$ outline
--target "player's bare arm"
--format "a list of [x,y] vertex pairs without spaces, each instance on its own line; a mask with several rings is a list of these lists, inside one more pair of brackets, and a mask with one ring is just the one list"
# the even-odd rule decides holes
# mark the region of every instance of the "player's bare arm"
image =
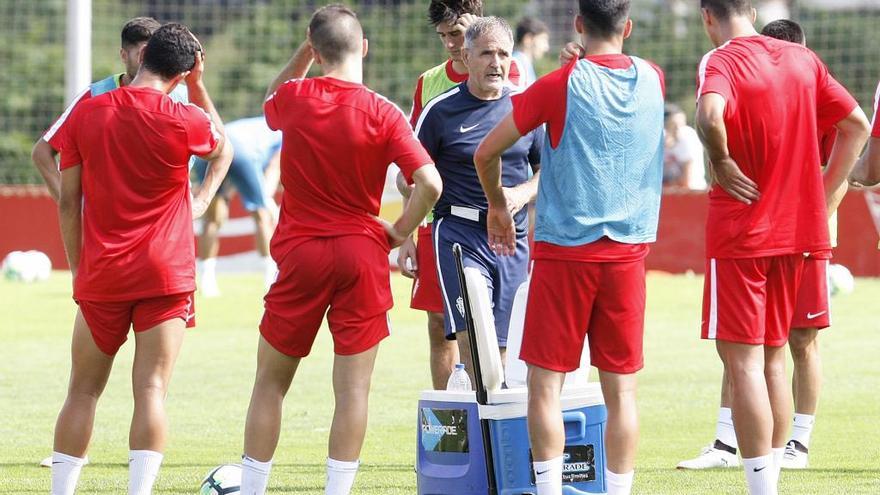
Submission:
[[269,85],[265,98],[267,99],[285,82],[292,79],[304,78],[307,74],[314,60],[314,52],[308,39],[302,42],[286,65],[275,79]]
[[58,202],[60,197],[61,177],[56,159],[57,154],[48,142],[41,137],[37,140],[32,149],[31,157],[32,161],[42,177],[53,200]]
[[81,166],[73,166],[60,172],[60,193],[58,201],[59,220],[63,242],[68,262],[72,273],[75,279],[79,265],[82,243],[82,201]]
[[696,120],[698,133],[706,149],[713,181],[721,187],[734,198],[749,205],[758,200],[760,196],[756,183],[746,176],[730,156],[727,144],[727,133],[723,115],[726,103],[725,99],[717,93],[710,93],[701,97],[698,103]]
[[[508,195],[502,185],[501,180],[502,162],[501,157],[503,152],[515,144],[522,136],[516,126],[511,113],[500,122],[484,139],[478,147],[474,155],[474,161],[479,179],[488,200],[487,227],[489,245],[497,254],[509,256],[515,254],[516,246],[516,235],[512,212],[508,205]],[[537,179],[533,187],[537,187]]]
[[823,176],[824,187],[829,217],[834,213],[848,190],[847,178],[853,170],[870,132],[870,126],[866,116],[860,107],[856,106],[854,110],[845,118],[835,125],[839,132]]
[[433,164],[427,164],[417,169],[413,174],[414,187],[411,195],[405,206],[401,215],[393,224],[379,219],[385,229],[392,247],[400,246],[422,222],[439,198],[442,191],[442,181],[438,172]]
[[869,138],[867,149],[850,176],[850,182],[855,185],[860,186],[874,186],[880,183],[880,138],[876,137]]
[[[418,271],[417,254],[416,246],[412,235],[409,235],[399,247],[397,263],[402,275],[409,278],[415,278]],[[405,208],[412,194],[414,186],[407,183],[401,171],[396,176],[396,186],[403,198],[403,203]]]
[[195,57],[195,65],[185,79],[190,101],[201,108],[207,113],[220,137],[213,151],[199,158],[210,162],[204,180],[198,190],[194,192],[192,203],[193,217],[197,218],[203,215],[207,209],[224,179],[232,162],[234,150],[226,139],[223,123],[207,91],[202,79],[205,63],[205,54],[202,49]]

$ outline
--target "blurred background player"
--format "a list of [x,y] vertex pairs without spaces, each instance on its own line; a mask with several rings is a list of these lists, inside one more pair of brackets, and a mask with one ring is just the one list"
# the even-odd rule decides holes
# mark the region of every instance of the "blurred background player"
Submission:
[[[119,54],[125,68],[125,72],[111,75],[102,80],[93,83],[84,91],[78,95],[60,117],[34,145],[32,152],[32,160],[47,185],[50,194],[57,202],[60,192],[60,175],[55,156],[60,153],[66,137],[63,128],[66,120],[77,103],[131,83],[138,71],[140,62],[140,53],[152,35],[161,25],[158,21],[150,17],[137,17],[125,22],[121,32],[121,45]],[[183,103],[188,102],[186,84],[180,84],[172,90],[170,96],[175,101]]]
[[[186,327],[194,325],[195,258],[192,219],[204,212],[221,182],[232,157],[232,149],[224,144],[222,123],[202,82],[203,54],[200,44],[184,25],[168,24],[156,30],[141,55],[142,65],[131,84],[78,103],[67,120],[67,136],[61,158],[61,189],[59,215],[63,241],[73,276],[73,296],[79,307],[74,324],[71,373],[67,397],[56,423],[52,464],[52,494],[61,495],[74,493],[93,427],[96,403],[106,385],[115,356],[133,325],[136,341],[132,375],[134,408],[129,439],[129,494],[150,495],[163,457],[168,427],[164,404],[172,371],[182,343]],[[188,164],[191,154],[215,161],[201,189],[191,196]],[[180,82],[185,82],[193,104],[176,103],[167,96]]]
[[704,159],[704,150],[695,129],[687,125],[687,119],[685,113],[678,105],[667,103],[664,111],[665,125],[665,151],[663,183],[665,187],[694,190],[706,190],[707,186]]
[[[282,404],[301,359],[308,355],[326,312],[334,343],[333,379],[335,410],[330,432],[325,495],[348,495],[353,484],[366,431],[370,382],[379,342],[390,334],[388,311],[392,306],[388,258],[389,249],[399,245],[422,221],[441,193],[441,181],[432,161],[413,134],[404,114],[395,105],[362,85],[363,61],[368,49],[357,14],[338,4],[319,9],[311,19],[307,38],[268,89],[264,110],[269,127],[283,131],[281,176],[284,192],[278,227],[273,235],[271,250],[281,272],[266,297],[257,358],[257,372],[247,418],[244,447],[241,494],[262,495],[266,490],[273,455],[280,435]],[[392,225],[378,218],[388,165],[395,162],[408,180],[416,184],[400,218]],[[323,77],[305,78],[313,61],[321,66]]]
[[[274,211],[276,207],[273,196],[277,186],[277,170],[280,157],[281,133],[268,128],[264,115],[236,120],[226,125],[226,135],[235,152],[226,180],[203,218],[202,232],[199,238],[199,260],[198,265],[199,289],[205,297],[215,297],[220,295],[216,274],[217,257],[219,252],[219,234],[222,226],[228,218],[228,210],[232,192],[228,186],[230,181],[239,194],[243,206],[252,216],[256,229],[256,248],[264,273],[264,282],[267,289],[275,279],[277,270],[274,262],[269,255],[269,242],[276,223]],[[207,169],[207,162],[198,159],[193,168],[197,181],[201,184]]]
[[[529,254],[527,205],[536,196],[540,163],[540,149],[543,143],[543,128],[525,134],[504,156],[504,192],[517,225],[517,248],[514,256],[497,256],[488,245],[485,218],[488,205],[473,164],[473,155],[480,142],[511,110],[510,96],[512,91],[507,82],[513,47],[513,32],[505,20],[495,17],[476,18],[466,31],[462,58],[468,70],[467,81],[434,98],[423,111],[416,126],[416,135],[434,160],[443,181],[444,191],[434,208],[433,235],[444,305],[447,338],[456,340],[460,357],[473,381],[470,347],[465,325],[461,295],[452,246],[459,243],[463,249],[463,264],[480,270],[486,279],[490,291],[498,341],[503,360],[512,305],[517,289],[527,279]],[[531,178],[529,173],[533,168],[536,174]]]
[[[791,437],[786,445],[781,467],[788,469],[803,469],[808,467],[808,454],[822,380],[822,369],[817,338],[818,330],[829,327],[831,323],[831,313],[827,272],[828,260],[811,257],[805,259],[803,276],[798,289],[788,342],[793,359],[794,369],[792,388],[795,406]],[[713,444],[705,448],[696,458],[678,463],[678,469],[703,469],[733,467],[739,467],[735,429],[732,421],[730,387],[725,373],[722,380],[721,395],[721,404],[716,425],[716,438]],[[783,19],[771,22],[762,29],[762,35],[806,46],[805,35],[800,25],[793,21]],[[827,164],[837,135],[836,127],[820,130],[819,147],[822,167]],[[836,247],[836,212],[830,212],[829,231],[832,247]]]
[[515,48],[512,55],[520,69],[521,74],[520,83],[521,87],[526,88],[535,82],[537,76],[534,66],[535,62],[541,60],[549,49],[549,31],[546,24],[534,17],[526,16],[521,19],[517,25],[515,35]]
[[606,484],[609,495],[631,493],[638,434],[635,373],[642,368],[645,297],[645,260],[649,243],[656,239],[663,169],[663,76],[660,69],[638,58],[622,54],[623,42],[632,32],[629,0],[580,1],[575,26],[581,37],[584,58],[576,57],[562,68],[543,77],[522,93],[512,97],[513,110],[485,139],[476,152],[475,163],[489,203],[488,219],[489,244],[501,255],[515,251],[515,227],[502,186],[501,155],[523,135],[546,123],[548,132],[543,151],[532,271],[520,358],[528,364],[528,425],[537,495],[561,495],[565,435],[559,399],[566,372],[578,369],[585,338],[588,334],[591,362],[597,367],[608,412],[606,435]]
[[[699,65],[697,127],[707,151],[714,184],[710,194],[706,238],[707,274],[704,287],[702,337],[714,340],[726,371],[736,435],[750,494],[776,494],[792,414],[791,391],[785,369],[785,352],[805,265],[805,253],[818,260],[829,259],[831,246],[827,227],[829,211],[833,213],[846,191],[846,180],[867,137],[867,121],[854,99],[831,75],[818,57],[803,46],[758,35],[753,26],[756,14],[749,0],[701,0],[703,27],[716,48],[707,54]],[[835,125],[839,133],[824,174],[820,171],[819,132]]]

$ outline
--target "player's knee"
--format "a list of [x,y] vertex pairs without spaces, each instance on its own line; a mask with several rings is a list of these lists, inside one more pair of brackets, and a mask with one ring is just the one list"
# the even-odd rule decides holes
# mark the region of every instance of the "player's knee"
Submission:
[[803,345],[790,347],[791,352],[793,361],[798,362],[805,361],[811,359],[815,354],[818,350],[814,342],[810,342]]
[[815,335],[815,331],[803,330],[804,331],[792,332],[792,333],[789,339],[789,346],[793,360],[798,361],[809,359],[814,353],[818,352],[818,344]]
[[368,403],[369,393],[370,387],[368,381],[366,385],[360,384],[348,385],[344,387],[334,387],[334,393],[336,408],[338,410],[348,410],[353,411],[366,410]]
[[95,403],[100,397],[104,388],[97,384],[90,384],[80,383],[76,384],[72,383],[68,391],[68,402],[81,403]]
[[251,212],[252,217],[257,224],[264,225],[269,223],[271,218],[270,212],[265,207],[261,207]]
[[427,312],[428,323],[428,327],[429,331],[432,336],[437,333],[442,333],[444,330],[444,317],[442,313]]
[[136,403],[143,400],[160,400],[164,401],[167,393],[167,384],[159,379],[148,379],[134,384],[133,389],[134,398]]

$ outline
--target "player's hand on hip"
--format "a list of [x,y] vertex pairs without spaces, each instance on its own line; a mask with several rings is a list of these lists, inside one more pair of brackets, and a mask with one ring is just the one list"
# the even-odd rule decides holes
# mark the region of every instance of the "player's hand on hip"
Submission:
[[713,163],[714,178],[716,183],[735,199],[749,205],[760,198],[760,193],[756,183],[746,176],[740,169],[736,163],[732,158],[729,157]]
[[490,205],[487,214],[487,226],[488,242],[491,249],[497,254],[503,256],[510,256],[516,253],[516,235],[513,217],[507,205],[499,206],[494,206]]
[[584,56],[585,52],[585,48],[580,44],[573,42],[568,42],[562,49],[559,55],[559,59],[560,65],[565,66],[574,59],[578,59]]
[[389,245],[392,249],[401,246],[405,240],[409,238],[409,234],[400,232],[396,228],[392,223],[378,216],[374,216],[374,219],[382,226],[385,231]]
[[397,263],[402,275],[408,278],[415,278],[418,271],[418,265],[416,255],[416,246],[412,237],[410,235],[401,245],[399,249]]

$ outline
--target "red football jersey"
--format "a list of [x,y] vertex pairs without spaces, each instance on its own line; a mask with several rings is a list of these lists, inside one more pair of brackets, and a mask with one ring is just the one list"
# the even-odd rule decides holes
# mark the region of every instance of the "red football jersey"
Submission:
[[708,258],[750,258],[830,250],[824,191],[820,168],[815,166],[821,162],[817,129],[828,129],[851,113],[858,103],[833,77],[817,55],[805,47],[764,36],[753,36],[734,39],[704,56],[699,68],[698,97],[715,92],[727,100],[724,114],[730,155],[745,175],[757,183],[761,198],[750,206],[734,199],[720,187],[711,187],[706,236]]
[[72,102],[65,110],[62,114],[44,134],[42,139],[46,141],[56,152],[60,152],[64,148],[64,143],[67,138],[69,129],[68,120],[74,108],[80,103],[89,100],[92,96],[91,87],[88,88],[75,97]]
[[80,264],[74,286],[75,299],[97,301],[125,301],[195,291],[195,262],[188,163],[191,155],[207,155],[216,147],[219,138],[208,115],[195,105],[175,103],[163,92],[149,88],[128,86],[78,103],[68,118],[68,137],[61,154],[61,170],[82,165],[83,217],[83,242]]
[[310,238],[350,235],[363,235],[371,237],[387,249],[388,242],[384,229],[374,217],[378,216],[389,164],[395,162],[409,182],[417,168],[434,162],[414,136],[406,117],[398,107],[363,85],[327,77],[287,80],[264,104],[266,119],[270,129],[282,131],[281,180],[284,187],[279,223],[272,240],[273,258],[278,259],[299,241]]
[[[568,64],[540,78],[523,92],[512,96],[513,120],[520,134],[524,135],[542,124],[546,124],[547,134],[551,147],[556,148],[561,140],[566,122],[569,79],[579,59],[573,59]],[[590,262],[621,262],[634,261],[645,258],[650,250],[648,244],[626,244],[617,242],[607,238],[603,238],[594,242],[580,246],[559,246],[544,242],[535,242],[532,254],[532,259],[548,259]],[[595,64],[613,69],[629,69],[633,64],[632,58],[623,54],[609,54],[584,57]],[[665,92],[665,77],[663,72],[658,66],[651,64],[660,77],[661,89]]]

